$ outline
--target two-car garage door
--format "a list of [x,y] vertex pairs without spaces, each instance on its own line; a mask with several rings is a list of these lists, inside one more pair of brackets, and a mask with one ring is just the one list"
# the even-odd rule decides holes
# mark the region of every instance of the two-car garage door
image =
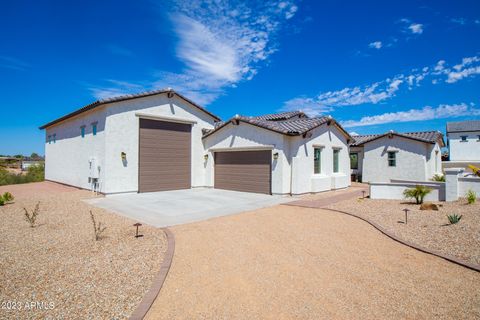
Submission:
[[271,194],[271,150],[263,150],[259,151],[239,151],[215,152],[214,184],[214,188],[248,192]]

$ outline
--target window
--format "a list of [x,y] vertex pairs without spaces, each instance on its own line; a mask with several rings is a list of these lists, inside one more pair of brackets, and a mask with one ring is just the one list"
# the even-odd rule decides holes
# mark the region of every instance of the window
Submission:
[[56,134],[53,134],[53,143],[56,143]]
[[97,123],[95,122],[96,123],[92,123],[92,133],[94,137],[97,133]]
[[350,165],[351,169],[358,169],[358,153],[350,153]]
[[396,167],[396,152],[388,152],[388,166],[391,167]]
[[85,136],[85,126],[82,126],[81,129],[81,137],[84,138]]
[[51,144],[51,135],[49,135],[47,139],[48,144]]
[[314,148],[314,174],[320,174],[321,172],[321,148]]
[[461,136],[461,141],[459,142],[467,142],[468,140],[467,141],[468,136]]
[[478,135],[477,143],[478,142],[480,141],[480,135]]
[[334,149],[333,152],[333,171],[334,173],[338,173],[339,171],[339,157],[340,149]]

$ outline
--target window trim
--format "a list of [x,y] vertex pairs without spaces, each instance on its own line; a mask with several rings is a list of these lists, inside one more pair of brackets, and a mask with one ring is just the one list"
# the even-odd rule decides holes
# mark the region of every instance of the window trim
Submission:
[[98,130],[97,126],[98,122],[93,122],[92,124],[91,122],[92,128],[92,135],[95,136],[97,135],[97,128]]
[[[313,161],[313,173],[316,175],[322,174],[322,150],[325,148],[322,146],[313,146],[313,156],[314,154]],[[315,162],[315,151],[318,150],[319,150],[318,167],[318,172],[315,171],[316,167]]]
[[[355,152],[351,152],[349,153],[350,161],[350,169],[357,170],[359,169],[359,152],[357,151]],[[352,167],[352,162],[351,155],[352,155],[355,154],[357,159],[356,160],[356,168]]]
[[[398,151],[387,151],[387,161],[388,167],[396,167],[396,159],[397,161],[396,155]],[[392,154],[393,154],[393,159],[389,156]],[[394,161],[393,164],[392,166],[390,161]]]
[[[333,147],[332,150],[332,158],[333,162],[332,171],[334,173],[340,173],[340,154],[341,148],[337,148]],[[335,154],[337,154],[337,157],[335,157]]]

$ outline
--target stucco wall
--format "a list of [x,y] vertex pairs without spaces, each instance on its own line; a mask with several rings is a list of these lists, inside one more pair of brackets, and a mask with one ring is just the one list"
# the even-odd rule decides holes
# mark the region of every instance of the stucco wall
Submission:
[[[458,161],[473,160],[480,161],[480,138],[479,140],[480,131],[474,132],[448,133],[449,149],[449,159],[452,161]],[[461,136],[467,136],[467,142],[461,142]]]
[[364,156],[363,151],[363,147],[350,147],[350,152],[348,153],[357,153],[358,155],[358,169],[351,169],[351,173],[353,174],[357,174],[361,175],[362,174],[363,166],[363,162]]
[[480,178],[476,177],[459,177],[458,182],[458,186],[459,190],[458,193],[460,197],[465,197],[466,193],[470,190],[474,191],[478,197],[476,198],[480,198]]
[[[396,136],[392,138],[384,137],[367,143],[364,147],[364,153],[362,178],[363,182],[388,182],[392,179],[414,180],[425,181],[432,177],[427,175],[427,169],[426,160],[429,153],[428,144],[421,142]],[[396,167],[388,167],[388,151],[396,151]]]
[[[304,138],[300,136],[289,137],[291,154],[293,166],[292,193],[298,194],[323,191],[348,187],[350,184],[350,169],[349,152],[346,137],[334,126],[323,125],[311,131],[312,135],[310,138]],[[314,174],[314,147],[321,147],[321,174]],[[333,149],[336,148],[340,150],[339,159],[339,173],[333,173]]]
[[[413,188],[418,184],[414,183],[403,182],[389,183],[385,183],[380,182],[376,183],[370,183],[370,199],[383,199],[400,200],[405,199],[403,194],[404,190],[409,188]],[[425,198],[425,201],[445,201],[445,185],[441,183],[433,183],[426,186],[432,190]]]
[[214,151],[256,150],[263,149],[267,149],[272,150],[272,154],[278,152],[279,155],[277,160],[272,160],[272,193],[277,194],[289,193],[289,181],[290,173],[288,161],[288,143],[283,135],[245,123],[241,122],[239,125],[229,124],[213,134],[204,139],[204,147],[209,154],[208,160],[204,162],[205,166],[206,185],[210,187],[214,187]]
[[[192,187],[205,186],[204,152],[202,142],[202,128],[213,128],[214,119],[206,113],[176,97],[170,99],[164,94],[109,104],[106,109],[106,151],[105,155],[106,173],[106,184],[105,189],[106,193],[133,192],[138,192],[138,160],[139,138],[139,118],[136,113],[145,114],[196,121],[192,126],[192,151],[191,155],[192,167]],[[121,158],[121,152],[126,152],[127,160],[125,164]]]
[[428,157],[425,159],[427,160],[426,165],[426,176],[427,180],[432,178],[435,174],[442,174],[441,148],[440,147],[438,143],[434,144],[428,144],[426,145],[427,149],[427,153]]
[[[99,179],[99,191],[104,192],[105,190],[105,126],[105,113],[104,108],[100,108],[96,111],[89,111],[69,120],[50,127],[45,130],[45,179],[88,189],[92,188],[89,182],[90,170],[90,165],[89,161],[92,157],[96,158],[97,166],[100,166]],[[93,136],[92,131],[92,123],[97,121],[97,135]],[[56,133],[56,142],[48,143],[47,137]],[[81,126],[85,125],[85,137],[81,138]]]

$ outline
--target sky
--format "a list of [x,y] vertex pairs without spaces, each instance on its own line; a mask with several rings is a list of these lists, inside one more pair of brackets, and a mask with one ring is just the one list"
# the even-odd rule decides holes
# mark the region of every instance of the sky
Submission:
[[300,1],[296,0],[236,1],[161,1],[147,0],[125,1],[48,1],[17,1],[2,1],[0,14],[0,154],[44,154],[44,132],[37,127],[99,99],[124,94],[171,87],[225,120],[237,114],[249,116],[292,110],[301,110],[312,116],[331,115],[352,134],[384,133],[389,130],[404,132],[434,130],[445,131],[446,122],[480,118],[480,1]]

